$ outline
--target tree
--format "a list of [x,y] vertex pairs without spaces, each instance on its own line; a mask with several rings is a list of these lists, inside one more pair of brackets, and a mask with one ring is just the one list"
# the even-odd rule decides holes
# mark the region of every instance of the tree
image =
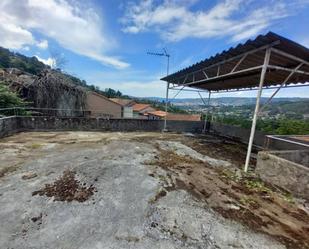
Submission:
[[18,106],[24,106],[25,102],[15,93],[9,90],[9,88],[2,82],[0,82],[0,108],[8,108]]
[[108,88],[106,88],[105,91],[106,96],[109,98],[117,97],[117,93],[114,89]]
[[10,63],[9,50],[5,49],[0,47],[0,67],[7,68],[9,67]]

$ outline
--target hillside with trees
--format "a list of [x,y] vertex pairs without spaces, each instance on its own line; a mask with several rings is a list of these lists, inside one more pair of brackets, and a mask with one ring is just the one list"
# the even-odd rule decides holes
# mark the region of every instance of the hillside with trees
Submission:
[[8,108],[16,106],[24,106],[25,102],[14,92],[12,91],[5,85],[0,80],[0,108]]
[[0,68],[16,68],[28,73],[30,73],[36,75],[40,73],[43,69],[47,69],[50,67],[39,61],[36,57],[28,57],[21,54],[12,52],[7,49],[0,47]]
[[[285,118],[281,118],[279,119],[258,119],[257,122],[256,129],[264,132],[268,134],[285,135],[298,135],[309,134],[309,122],[305,120],[301,120]],[[252,128],[251,127],[251,119],[237,116],[217,116],[214,120],[218,123],[226,124],[230,125],[237,126],[248,129]]]
[[[0,69],[11,68],[15,68],[22,71],[30,74],[38,78],[45,77],[47,71],[49,70],[49,75],[54,75],[58,78],[65,83],[73,84],[81,87],[88,90],[96,92],[105,96],[109,98],[123,98],[132,99],[140,103],[144,103],[149,104],[156,108],[160,110],[165,110],[165,104],[160,101],[150,100],[129,96],[124,94],[118,90],[115,90],[111,88],[106,88],[105,90],[101,90],[96,86],[88,83],[84,80],[82,80],[77,77],[65,72],[60,69],[52,69],[48,66],[39,61],[36,57],[28,57],[18,53],[12,52],[10,50],[0,47]],[[168,112],[181,113],[187,113],[187,112],[177,107],[170,104],[168,107]],[[18,95],[7,88],[5,82],[0,82],[2,89],[6,88],[8,92],[9,90],[13,95],[15,94],[18,98]],[[3,100],[2,107],[12,107],[12,103],[5,100]],[[16,102],[16,106],[20,106],[23,102]],[[11,79],[5,80],[11,82]]]

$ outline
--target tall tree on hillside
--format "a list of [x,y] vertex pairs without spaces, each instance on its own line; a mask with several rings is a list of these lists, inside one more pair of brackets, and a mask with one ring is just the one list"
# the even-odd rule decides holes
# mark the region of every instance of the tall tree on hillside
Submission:
[[1,82],[0,83],[0,108],[6,108],[18,106],[22,106],[26,103],[15,93],[10,91],[8,87]]
[[0,69],[1,67],[4,68],[8,68],[10,64],[9,50],[5,49],[0,47]]

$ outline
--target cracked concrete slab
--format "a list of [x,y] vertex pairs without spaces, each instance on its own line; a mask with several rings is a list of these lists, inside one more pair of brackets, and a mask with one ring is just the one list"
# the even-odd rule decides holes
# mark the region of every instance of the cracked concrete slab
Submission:
[[[0,140],[1,156],[0,169],[18,164],[20,165],[12,171],[7,171],[0,179],[0,248],[84,248],[202,248],[284,248],[286,247],[269,236],[255,232],[234,221],[227,220],[215,212],[204,202],[198,201],[186,191],[176,189],[153,201],[154,197],[159,193],[163,186],[161,179],[153,176],[154,170],[159,171],[154,165],[148,165],[144,162],[154,160],[158,153],[155,145],[159,139],[165,139],[162,134],[140,133],[61,132],[51,133],[23,133]],[[74,170],[79,181],[94,186],[97,192],[85,202],[61,202],[45,196],[31,195],[36,191],[59,178],[65,170]],[[210,160],[192,149],[180,143],[162,145],[172,146],[183,155],[190,154],[202,160]],[[25,174],[33,176],[22,179]],[[216,163],[223,164],[222,160]]]

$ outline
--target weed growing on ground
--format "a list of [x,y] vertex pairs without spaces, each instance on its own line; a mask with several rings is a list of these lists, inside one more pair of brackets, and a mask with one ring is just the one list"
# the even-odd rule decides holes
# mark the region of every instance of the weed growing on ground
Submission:
[[31,149],[38,149],[43,145],[36,143],[32,144],[30,146]]
[[264,192],[268,193],[272,192],[269,188],[265,186],[265,185],[260,179],[256,178],[248,178],[250,179],[245,179],[244,182],[245,186],[249,189],[254,191],[255,192]]
[[295,202],[293,195],[290,193],[284,193],[283,195],[283,199],[289,203],[294,204]]

